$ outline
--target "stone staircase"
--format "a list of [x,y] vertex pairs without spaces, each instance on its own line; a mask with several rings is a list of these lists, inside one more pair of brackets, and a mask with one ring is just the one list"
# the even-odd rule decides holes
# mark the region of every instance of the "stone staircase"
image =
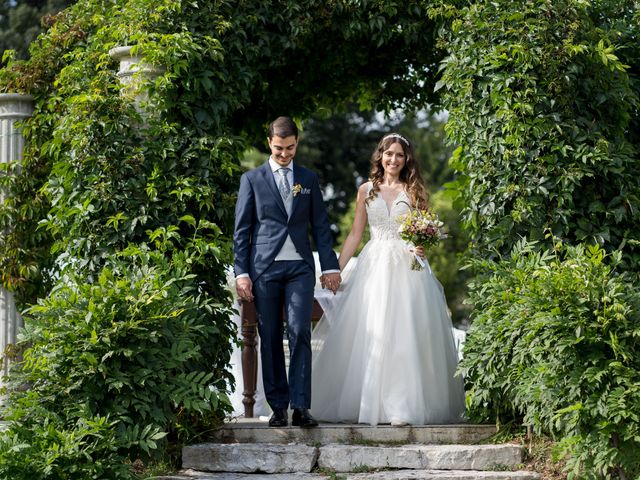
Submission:
[[384,425],[373,427],[362,425],[324,424],[312,429],[302,429],[295,427],[269,428],[265,422],[254,419],[240,419],[233,421],[217,432],[212,442],[184,447],[182,454],[183,470],[172,476],[157,477],[159,480],[310,480],[314,479],[365,480],[537,480],[541,477],[535,472],[522,470],[522,447],[511,444],[494,445],[482,442],[495,433],[495,427],[482,425],[410,426],[399,427]]

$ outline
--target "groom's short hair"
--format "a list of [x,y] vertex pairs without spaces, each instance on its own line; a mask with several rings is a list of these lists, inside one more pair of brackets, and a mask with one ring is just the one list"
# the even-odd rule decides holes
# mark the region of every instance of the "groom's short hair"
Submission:
[[277,118],[269,125],[268,134],[269,139],[272,139],[275,135],[281,138],[285,138],[291,136],[295,136],[296,140],[298,137],[298,130],[297,126],[293,120],[289,117],[282,116]]

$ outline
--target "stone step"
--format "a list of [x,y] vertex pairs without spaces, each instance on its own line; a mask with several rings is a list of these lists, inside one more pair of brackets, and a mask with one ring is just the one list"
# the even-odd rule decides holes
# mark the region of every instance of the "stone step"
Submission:
[[270,473],[280,473],[311,472],[317,461],[319,452],[316,447],[298,444],[285,445],[264,443],[238,444],[205,443],[183,447],[182,453],[182,468],[211,472]]
[[[540,480],[540,475],[534,472],[526,471],[471,471],[449,470],[397,470],[376,472],[336,474],[334,478],[338,480]],[[192,470],[184,470],[178,474],[170,476],[157,477],[156,480],[326,480],[330,477],[326,474],[303,473],[295,474],[251,474],[229,473],[216,473],[200,472]]]
[[352,472],[390,468],[394,469],[437,470],[486,470],[516,468],[522,461],[522,448],[516,445],[407,445],[391,447],[331,444],[318,447],[296,444],[287,445],[262,443],[246,444],[229,444],[208,443],[183,447],[182,462],[183,468],[199,471],[249,473],[309,473],[316,465],[322,469],[339,472]]
[[303,429],[297,427],[275,428],[269,427],[266,420],[239,418],[228,423],[214,434],[213,441],[224,443],[303,443],[315,445],[323,445],[336,443],[361,444],[372,444],[376,443],[389,444],[466,444],[479,443],[496,433],[496,425],[473,425],[469,424],[449,425],[396,426],[380,425],[373,427],[361,424],[320,424],[317,428]]
[[423,469],[448,470],[492,470],[498,468],[513,468],[522,463],[522,447],[515,445],[503,444],[505,445],[407,445],[395,447],[386,447],[351,445],[329,445],[321,447],[318,460],[318,466],[338,472],[352,472],[362,468]]

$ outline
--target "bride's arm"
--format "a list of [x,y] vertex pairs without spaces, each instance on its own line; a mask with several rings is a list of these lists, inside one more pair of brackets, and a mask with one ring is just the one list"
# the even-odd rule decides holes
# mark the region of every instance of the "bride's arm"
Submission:
[[365,202],[367,194],[367,182],[359,187],[357,195],[355,214],[353,224],[350,232],[345,240],[343,247],[339,256],[339,266],[341,271],[342,271],[355,252],[361,241],[362,237],[367,221],[367,216]]

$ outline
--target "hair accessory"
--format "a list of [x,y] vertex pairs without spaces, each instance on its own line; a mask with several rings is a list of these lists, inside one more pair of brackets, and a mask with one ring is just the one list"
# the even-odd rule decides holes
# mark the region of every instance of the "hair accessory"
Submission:
[[382,139],[383,141],[389,138],[397,138],[404,142],[408,147],[410,144],[408,140],[403,136],[401,135],[396,133],[392,133],[392,134],[387,135]]

